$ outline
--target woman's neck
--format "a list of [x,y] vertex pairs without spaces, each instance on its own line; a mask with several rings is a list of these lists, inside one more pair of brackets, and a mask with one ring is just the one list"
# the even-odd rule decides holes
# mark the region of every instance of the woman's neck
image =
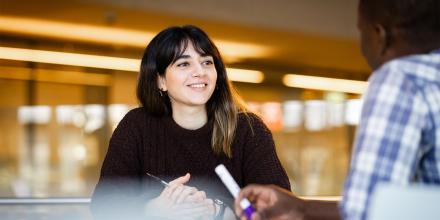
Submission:
[[193,130],[200,128],[206,124],[208,119],[207,117],[207,113],[205,108],[204,106],[202,107],[182,107],[174,108],[173,106],[172,116],[175,122],[180,126],[186,129]]

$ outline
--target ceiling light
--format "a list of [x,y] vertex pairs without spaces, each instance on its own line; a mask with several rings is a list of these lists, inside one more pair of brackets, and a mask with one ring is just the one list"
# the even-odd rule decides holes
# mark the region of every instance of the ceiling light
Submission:
[[[4,16],[0,16],[0,32],[54,38],[87,42],[122,45],[141,48],[145,48],[147,44],[151,41],[156,34],[155,32],[143,31],[129,29],[81,24],[55,21],[44,20],[31,18]],[[243,59],[267,57],[271,55],[271,49],[265,46],[249,43],[238,42],[214,39],[215,42],[225,60],[229,62],[235,62]]]
[[227,68],[227,70],[228,78],[233,81],[245,82],[252,83],[261,83],[264,79],[264,75],[261,71],[251,70],[240,69],[232,68]]
[[[43,63],[66,65],[107,69],[135,72],[139,72],[140,63],[140,59],[135,59],[116,57],[103,56],[97,55],[81,54],[62,52],[16,48],[0,47],[0,59],[15,60],[19,61]],[[227,68],[229,80],[252,83],[261,83],[264,78],[264,74],[260,71],[231,68]]]
[[349,80],[321,77],[301,75],[291,74],[286,74],[283,78],[283,82],[286,86],[299,88],[332,91],[344,92],[348,93],[363,94],[368,86],[368,83],[364,81]]
[[0,59],[16,60],[21,61],[56,64],[76,66],[99,68],[104,69],[108,69],[138,72],[140,64],[140,60],[134,59],[115,57],[104,56],[83,54],[69,53],[65,52],[59,52],[40,50],[26,49],[16,48],[0,47]]

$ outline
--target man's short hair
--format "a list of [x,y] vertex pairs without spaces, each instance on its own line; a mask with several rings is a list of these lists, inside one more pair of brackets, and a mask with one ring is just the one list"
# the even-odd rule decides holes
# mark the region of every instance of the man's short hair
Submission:
[[425,41],[439,41],[440,35],[440,0],[360,0],[359,7],[359,12],[364,19],[373,24],[381,24],[385,29],[394,31],[400,36],[394,36],[404,39],[409,43],[418,45],[426,43]]

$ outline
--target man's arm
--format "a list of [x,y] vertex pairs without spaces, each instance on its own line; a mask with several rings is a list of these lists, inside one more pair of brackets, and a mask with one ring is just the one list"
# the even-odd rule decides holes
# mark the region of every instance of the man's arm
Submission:
[[242,210],[239,204],[239,201],[244,198],[248,198],[251,202],[256,210],[252,218],[257,220],[262,219],[277,219],[282,220],[286,219],[295,220],[333,219],[340,219],[338,209],[337,202],[333,201],[303,200],[297,197],[289,191],[273,185],[257,185],[253,184],[243,188],[238,197],[235,201],[236,213],[242,220],[247,219],[242,214]]
[[306,220],[334,220],[341,219],[339,213],[338,202],[336,201],[313,200],[312,200],[305,200],[306,205],[304,217],[303,219]]

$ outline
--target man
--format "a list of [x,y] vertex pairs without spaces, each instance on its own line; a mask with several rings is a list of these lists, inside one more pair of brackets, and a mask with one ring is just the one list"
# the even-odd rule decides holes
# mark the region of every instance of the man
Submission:
[[369,87],[364,97],[364,105],[356,139],[352,160],[345,186],[339,212],[336,203],[317,201],[308,201],[300,199],[288,192],[273,186],[252,185],[243,189],[236,203],[236,211],[239,216],[241,211],[237,203],[245,196],[252,201],[257,211],[254,215],[254,219],[366,219],[371,196],[379,182],[385,182],[402,185],[420,182],[420,183],[440,185],[440,0],[360,0],[359,5],[358,25],[361,35],[362,53],[374,71],[369,80]]

